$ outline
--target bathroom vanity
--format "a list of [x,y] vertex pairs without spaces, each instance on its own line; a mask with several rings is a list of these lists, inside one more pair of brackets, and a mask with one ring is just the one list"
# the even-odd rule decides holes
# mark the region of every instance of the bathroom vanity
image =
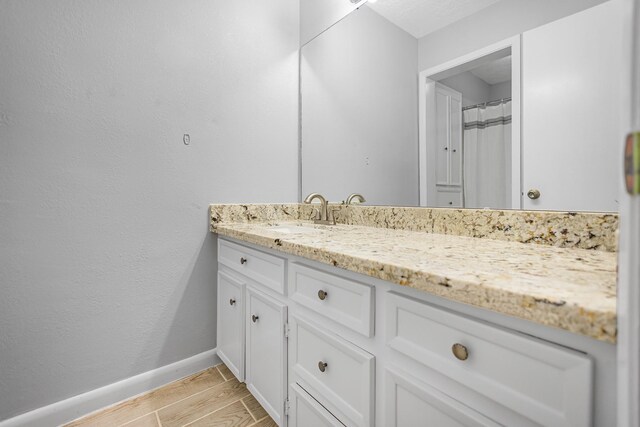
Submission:
[[[211,205],[211,230],[218,234],[218,355],[281,426],[406,426],[429,425],[440,426],[606,426],[615,424],[615,343],[616,331],[615,286],[615,215],[544,213],[392,208],[356,207],[336,207],[339,226],[320,226],[307,221],[309,205]],[[435,230],[456,215],[463,216],[442,229]],[[533,215],[539,222],[526,220]]]

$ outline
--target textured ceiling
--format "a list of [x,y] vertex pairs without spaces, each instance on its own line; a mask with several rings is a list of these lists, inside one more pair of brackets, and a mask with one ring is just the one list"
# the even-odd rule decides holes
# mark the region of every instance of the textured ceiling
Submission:
[[511,56],[507,56],[502,58],[483,64],[474,69],[470,70],[471,73],[483,80],[488,84],[491,85],[511,80]]
[[374,2],[370,1],[366,4],[375,11],[417,38],[421,37],[477,12],[499,1],[500,0],[378,0]]

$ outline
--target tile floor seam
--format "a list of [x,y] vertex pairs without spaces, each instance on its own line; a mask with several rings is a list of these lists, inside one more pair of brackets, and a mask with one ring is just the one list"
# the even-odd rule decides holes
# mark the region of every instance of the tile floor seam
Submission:
[[268,418],[270,418],[270,416],[268,415],[264,417],[251,424],[248,426],[246,427],[252,427],[256,425],[264,420]]
[[255,422],[257,422],[258,421],[254,415],[253,414],[253,413],[248,407],[244,401],[244,398],[241,398],[240,401],[247,411],[254,421]]
[[[224,389],[231,387],[234,391],[235,396],[229,396],[234,400],[185,424],[178,424],[183,427],[188,426],[193,427],[194,423],[210,417],[213,423],[227,418],[227,414],[221,411],[231,412],[241,414],[245,422],[252,423],[248,426],[256,426],[272,418],[267,413],[264,417],[258,418],[264,412],[257,410],[258,406],[264,410],[264,408],[256,402],[255,414],[249,407],[248,402],[252,395],[244,383],[236,380],[235,376],[223,362],[200,371],[115,404],[84,416],[72,422],[90,418],[78,426],[91,426],[92,419],[96,416],[98,421],[111,418],[114,413],[120,413],[119,418],[124,418],[127,422],[114,424],[120,427],[126,427],[142,420],[149,422],[154,418],[157,427],[162,427],[163,423],[160,416],[160,412],[169,409],[170,413],[173,406],[188,403],[185,407],[189,408],[202,399],[197,396],[208,392],[217,387]],[[168,388],[173,385],[183,392],[191,392],[192,381],[197,381],[201,375],[207,371],[219,382],[196,392],[189,394],[182,398],[157,408],[141,406],[144,404],[151,403],[155,400],[150,395],[156,391]],[[127,419],[129,412],[135,413],[135,406],[144,409],[154,409],[133,418]],[[233,381],[238,381],[238,385],[222,385]],[[132,400],[142,399],[131,407]],[[155,403],[162,403],[164,399],[158,398]],[[105,411],[106,418],[98,416]],[[196,402],[184,402],[192,398]],[[220,377],[215,377],[214,370]],[[236,404],[236,409],[229,408]],[[216,418],[219,412],[221,419]],[[206,406],[200,409],[208,410]],[[171,396],[170,393],[163,397]],[[118,412],[112,411],[117,408]],[[223,371],[227,373],[226,377]]]
[[[162,407],[157,408],[154,412],[159,412],[173,405],[181,402],[192,397],[210,390],[211,389],[216,387],[228,381],[224,381],[220,383],[197,392],[189,395],[181,399],[171,403]],[[224,379],[224,376],[221,377]]]
[[229,378],[227,379],[225,375],[222,372],[219,367],[219,366],[223,364],[219,364],[215,366],[215,367],[219,373],[225,381],[225,382],[231,380],[231,378]]
[[[191,421],[188,423],[181,426],[182,427],[186,427],[198,421],[224,409],[242,400],[242,398],[239,398],[239,399],[232,402],[226,405],[204,415],[203,416]],[[251,415],[251,411],[248,411],[250,415]]]
[[[215,368],[218,373],[222,377],[223,381],[217,385],[221,384],[227,381],[218,368],[222,363],[209,367],[197,372],[168,383],[150,390],[135,395],[106,407],[97,410],[88,414],[86,414],[80,418],[71,421],[62,426],[66,426],[77,421],[81,421],[82,419],[91,417],[115,408],[120,405],[134,400],[150,394],[163,388],[175,383],[181,382],[191,377],[195,377],[200,374],[213,368]],[[128,421],[120,426],[122,426],[148,415],[153,412],[158,412],[158,411],[188,398],[201,392],[198,392],[164,406],[156,409],[134,419]],[[216,386],[213,386],[201,391],[202,392],[206,391]]]
[[127,422],[120,424],[118,424],[118,427],[123,427],[127,426],[127,425],[139,420],[140,419],[148,416],[153,413],[155,412],[153,411],[150,412],[145,414],[129,420]]

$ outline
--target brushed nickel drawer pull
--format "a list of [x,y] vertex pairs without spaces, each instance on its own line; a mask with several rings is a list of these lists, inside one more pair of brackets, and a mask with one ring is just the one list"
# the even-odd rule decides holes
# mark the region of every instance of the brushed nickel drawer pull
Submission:
[[232,298],[232,299],[229,300],[229,304],[233,306],[236,302],[236,300]]
[[318,294],[318,298],[321,300],[325,300],[328,295],[328,293],[327,292],[323,290],[319,290],[317,294]]
[[318,362],[318,367],[320,371],[324,373],[328,365],[328,364],[322,361]]
[[244,265],[247,261],[247,259],[243,257],[240,258],[240,263]]
[[252,315],[252,318],[251,318],[254,324],[255,323],[258,321],[259,317],[260,316],[254,315]]
[[468,350],[464,345],[457,343],[452,346],[452,351],[455,357],[460,360],[463,361],[467,360],[469,355]]

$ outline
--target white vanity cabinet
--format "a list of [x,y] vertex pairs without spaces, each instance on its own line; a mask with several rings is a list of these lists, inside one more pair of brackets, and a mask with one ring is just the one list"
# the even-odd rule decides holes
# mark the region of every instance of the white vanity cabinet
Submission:
[[344,424],[331,414],[310,395],[297,384],[293,384],[290,388],[289,398],[291,403],[291,408],[289,414],[289,425],[297,426],[318,427],[344,427]]
[[245,324],[244,305],[245,297],[245,282],[240,278],[232,276],[229,272],[222,270],[218,272],[217,324],[217,353],[220,358],[231,371],[240,381],[244,381],[245,373],[245,336],[244,332]]
[[[248,388],[279,426],[291,427],[338,426],[374,427],[543,426],[607,427],[615,424],[615,346],[577,335],[438,298],[426,293],[291,255],[220,239],[219,266],[218,331],[220,356],[241,379],[243,358],[237,355],[244,343],[245,377]],[[233,334],[242,335],[234,341]]]
[[444,393],[428,381],[419,379],[404,370],[399,366],[391,365],[385,368],[385,388],[384,403],[386,412],[385,427],[411,427],[415,426],[436,427],[499,427],[500,425]]
[[247,300],[246,357],[247,361],[246,378],[246,385],[250,391],[267,411],[278,425],[282,426],[286,425],[285,414],[287,378],[287,347],[285,337],[287,325],[287,305],[269,296],[255,288],[249,287],[247,291]]
[[[441,392],[465,402],[470,407],[503,425],[534,426],[592,426],[592,360],[584,354],[471,319],[391,291],[386,299],[386,345],[394,351],[389,356],[390,365],[407,366],[408,358],[422,366],[414,367],[413,377],[433,385],[439,378]],[[398,370],[390,369],[391,377],[401,380],[391,383],[404,384]],[[400,402],[397,395],[395,400],[389,399],[389,403]],[[421,388],[422,394],[429,395],[428,390]],[[441,426],[457,425],[446,423]],[[487,421],[483,425],[493,425]]]
[[238,379],[245,382],[249,390],[279,426],[286,426],[287,352],[286,338],[287,328],[287,304],[283,296],[285,292],[285,259],[274,255],[226,240],[218,239],[218,296],[217,329],[218,336],[217,351],[221,359]]

